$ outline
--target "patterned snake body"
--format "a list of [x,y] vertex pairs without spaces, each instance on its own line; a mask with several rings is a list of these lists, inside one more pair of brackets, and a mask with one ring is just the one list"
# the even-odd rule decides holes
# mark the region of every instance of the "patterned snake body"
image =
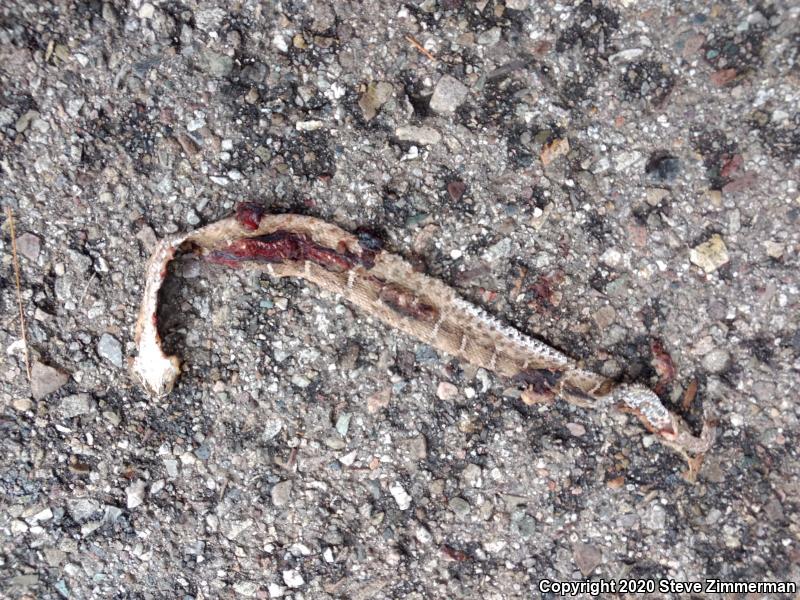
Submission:
[[337,226],[311,217],[292,214],[264,214],[259,206],[242,204],[235,215],[190,233],[160,241],[149,262],[144,295],[136,331],[138,353],[132,369],[150,393],[161,396],[170,392],[180,371],[178,357],[168,357],[162,352],[156,317],[158,293],[166,273],[167,265],[180,247],[192,245],[204,254],[207,260],[237,268],[262,269],[274,277],[297,276],[340,295],[369,314],[439,350],[527,386],[536,396],[559,396],[576,405],[597,408],[611,407],[634,414],[659,440],[686,456],[704,454],[714,441],[714,420],[707,419],[700,437],[695,437],[679,417],[669,412],[654,393],[644,387],[621,385],[584,369],[572,358],[503,324],[459,296],[452,288],[414,269],[407,261],[382,249],[379,241],[367,234],[350,234]]

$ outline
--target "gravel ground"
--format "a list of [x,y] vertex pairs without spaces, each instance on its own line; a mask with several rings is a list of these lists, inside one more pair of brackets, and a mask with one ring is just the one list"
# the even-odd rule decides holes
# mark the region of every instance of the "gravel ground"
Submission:
[[[289,1],[41,2],[0,1],[0,199],[16,216],[22,294],[33,372],[28,385],[20,339],[8,220],[2,228],[0,416],[0,586],[5,597],[50,598],[524,598],[541,595],[540,580],[800,581],[798,425],[800,190],[800,6],[791,0],[764,3],[636,0],[555,2],[450,0],[349,2]],[[613,377],[657,386],[665,402],[698,427],[704,406],[714,406],[722,431],[694,486],[681,477],[685,464],[625,416],[602,416],[564,404],[526,406],[510,382],[436,353],[301,281],[276,281],[191,260],[177,261],[162,298],[165,344],[186,358],[186,371],[167,399],[150,400],[127,373],[143,266],[156,238],[225,217],[241,199],[380,232],[387,244],[492,313]]]

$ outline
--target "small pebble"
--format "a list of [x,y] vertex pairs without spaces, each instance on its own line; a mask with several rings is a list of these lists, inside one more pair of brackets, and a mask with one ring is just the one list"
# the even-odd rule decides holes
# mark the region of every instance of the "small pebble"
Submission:
[[549,143],[544,145],[540,153],[540,159],[545,168],[558,158],[568,154],[570,150],[570,145],[568,139],[564,138],[565,139],[555,139]]
[[154,15],[155,11],[155,7],[150,3],[143,3],[139,9],[138,14],[139,18],[144,19],[151,19]]
[[358,102],[365,120],[370,121],[375,117],[380,109],[392,96],[394,89],[391,83],[385,82],[371,82],[367,87],[366,91],[360,98]]
[[73,520],[79,523],[87,520],[93,517],[100,509],[100,503],[91,498],[74,498],[68,500],[66,506],[68,513]]
[[198,54],[197,61],[197,65],[200,70],[211,77],[216,78],[221,78],[230,74],[235,63],[231,57],[218,53],[204,47]]
[[462,197],[466,190],[466,185],[464,182],[456,180],[457,181],[450,181],[447,185],[447,191],[451,199],[455,202],[459,201]]
[[427,455],[427,441],[424,435],[420,434],[408,440],[406,446],[411,457],[421,460],[425,459]]
[[311,381],[303,375],[296,374],[291,377],[291,381],[293,385],[302,389],[306,388],[310,385]]
[[289,501],[292,488],[292,482],[287,480],[274,485],[271,492],[271,497],[273,505],[278,506],[285,506]]
[[655,502],[650,504],[649,508],[644,513],[642,520],[642,524],[649,529],[656,531],[660,531],[664,529],[666,525],[667,515],[664,507],[660,504]]
[[233,584],[234,591],[238,594],[242,596],[249,597],[253,597],[257,595],[258,589],[259,587],[257,583],[250,581],[241,581]]
[[292,46],[298,49],[303,50],[309,48],[304,37],[301,33],[298,33],[293,36],[292,41]]
[[492,28],[487,30],[480,34],[477,39],[478,44],[488,46],[492,46],[498,43],[501,37],[502,32],[501,28],[497,27]]
[[616,311],[611,305],[605,305],[596,311],[593,316],[595,322],[599,330],[602,331],[606,329],[615,322],[616,316]]
[[437,83],[430,101],[430,108],[435,112],[442,114],[449,114],[454,112],[463,102],[466,98],[469,92],[469,88],[457,79],[449,75],[443,75]]
[[282,576],[285,584],[290,588],[297,588],[302,586],[305,582],[303,577],[300,572],[295,569],[290,569],[282,572]]
[[608,60],[611,65],[630,62],[636,60],[644,54],[644,50],[640,48],[630,48],[611,55]]
[[573,546],[573,559],[576,565],[584,577],[588,577],[602,561],[602,553],[597,547],[590,544],[579,542]]
[[23,534],[27,532],[29,528],[27,524],[23,521],[18,519],[11,520],[10,528],[12,535],[19,535]]
[[121,421],[121,418],[119,414],[113,411],[103,411],[102,415],[111,425],[115,427],[119,425]]
[[154,249],[157,242],[157,238],[154,231],[151,227],[145,225],[138,231],[135,237],[141,241],[145,249],[150,252]]
[[265,421],[263,427],[263,435],[266,441],[270,440],[274,438],[279,434],[283,427],[283,421],[278,418],[270,418]]
[[415,530],[415,536],[418,541],[422,544],[430,544],[433,539],[433,537],[428,529],[422,525],[418,525]]
[[169,478],[173,479],[177,477],[179,473],[178,468],[178,461],[174,459],[165,459],[163,461],[166,473]]
[[711,273],[729,261],[729,257],[726,246],[722,237],[718,234],[714,234],[709,240],[696,246],[690,250],[690,261],[697,266],[701,268],[707,273]]
[[59,413],[61,417],[68,419],[83,415],[93,411],[95,407],[95,402],[88,394],[82,393],[67,396],[62,399],[59,405]]
[[407,141],[422,145],[433,145],[438,144],[441,140],[441,134],[434,128],[427,126],[418,126],[407,125],[395,128],[395,134],[400,141]]
[[97,347],[97,352],[100,357],[105,359],[118,368],[122,368],[123,362],[122,345],[115,337],[105,332],[100,338]]
[[139,506],[144,502],[146,486],[146,482],[142,480],[136,480],[129,485],[126,490],[127,506],[128,509],[133,509]]
[[195,456],[200,460],[205,461],[210,458],[211,450],[208,444],[204,443],[194,450]]
[[391,389],[387,389],[375,393],[368,397],[367,402],[367,409],[370,414],[375,414],[384,408],[388,407],[391,399]]
[[663,199],[669,196],[669,190],[657,188],[649,188],[646,193],[646,200],[648,204],[655,207],[660,205]]
[[279,33],[275,33],[272,39],[272,45],[281,52],[285,53],[289,51],[289,46],[286,37],[285,37]]
[[470,506],[468,502],[464,499],[460,497],[453,497],[448,501],[448,506],[453,513],[460,517],[464,517],[469,514],[470,510]]
[[482,470],[480,466],[476,464],[470,463],[464,469],[461,474],[461,485],[465,488],[480,488],[482,485]]
[[348,467],[352,465],[357,457],[357,450],[354,450],[342,456],[338,459],[341,464]]
[[47,507],[32,516],[28,521],[31,524],[44,521],[47,521],[53,518],[53,513],[51,508]]
[[346,448],[346,442],[341,437],[337,436],[332,436],[325,439],[324,442],[327,447],[336,450],[340,450]]
[[723,516],[721,511],[716,508],[711,508],[706,515],[705,521],[709,525],[714,525],[719,522],[720,518]]
[[501,261],[505,259],[511,254],[512,246],[512,242],[509,237],[505,237],[496,243],[486,248],[481,258],[489,263],[493,263]]
[[785,251],[784,245],[773,241],[765,241],[764,245],[767,255],[771,258],[776,259],[780,259],[783,255]]
[[566,426],[572,435],[576,437],[580,437],[584,435],[586,431],[585,427],[579,423],[569,422]]
[[14,398],[12,401],[12,406],[16,411],[21,412],[26,412],[32,408],[33,404],[29,398]]
[[609,266],[610,267],[617,267],[621,263],[622,259],[622,255],[618,249],[612,247],[607,249],[600,257],[600,261]]
[[[324,122],[317,120],[308,120],[304,121],[299,121],[295,123],[295,127],[297,131],[313,131],[321,129],[324,127]],[[231,173],[229,173],[229,178],[236,180],[241,178],[236,176],[231,176]]]
[[37,259],[41,249],[41,239],[36,235],[29,233],[22,233],[17,239],[17,249],[20,255],[21,255],[34,263]]
[[15,127],[17,133],[23,133],[28,127],[31,122],[35,119],[39,117],[39,113],[37,111],[29,110],[22,115],[16,122]]
[[31,392],[34,399],[38,401],[58,390],[69,381],[69,375],[38,361],[34,361],[31,370]]
[[438,384],[437,391],[437,397],[441,400],[451,400],[455,399],[458,395],[458,388],[451,383],[442,381]]
[[389,490],[401,511],[407,510],[410,507],[412,499],[401,484],[396,483],[389,487]]
[[730,361],[730,355],[726,350],[719,348],[715,348],[703,356],[703,366],[708,372],[715,373],[720,373],[726,370]]
[[335,427],[338,433],[343,437],[347,435],[352,415],[351,413],[341,413],[337,419]]

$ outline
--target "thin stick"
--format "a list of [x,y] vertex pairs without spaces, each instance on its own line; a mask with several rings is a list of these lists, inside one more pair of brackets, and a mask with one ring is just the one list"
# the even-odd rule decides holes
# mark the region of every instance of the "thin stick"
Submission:
[[82,305],[84,299],[88,291],[89,287],[93,280],[95,276],[95,272],[94,274],[93,272],[86,284],[79,300],[78,303],[79,306]]
[[20,333],[23,344],[26,373],[29,384],[31,383],[31,370],[29,356],[21,291],[21,285],[20,270],[17,252],[17,247],[14,223],[13,213],[11,208],[7,206],[6,209],[7,218],[9,223],[12,246],[12,253],[15,275],[15,281],[20,321]]
[[418,41],[411,35],[407,34],[404,38],[421,53],[431,60],[436,61],[435,56],[429,51]]

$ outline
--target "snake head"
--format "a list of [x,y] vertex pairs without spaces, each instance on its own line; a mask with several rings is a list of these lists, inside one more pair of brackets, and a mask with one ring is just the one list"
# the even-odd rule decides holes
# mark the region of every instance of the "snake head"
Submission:
[[647,429],[656,435],[659,441],[677,452],[686,460],[689,468],[685,475],[686,480],[694,482],[705,454],[710,450],[715,440],[718,421],[709,409],[705,411],[703,428],[699,436],[694,435],[682,419],[665,408],[656,393],[640,385],[625,385],[618,387],[613,397],[618,403],[620,410],[635,414]]

